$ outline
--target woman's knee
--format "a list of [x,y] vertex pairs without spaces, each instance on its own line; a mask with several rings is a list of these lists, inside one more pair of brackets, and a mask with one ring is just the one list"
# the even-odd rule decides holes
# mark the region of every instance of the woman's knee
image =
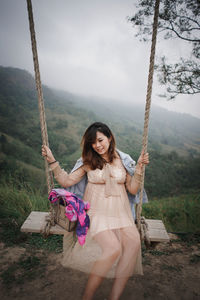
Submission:
[[113,243],[106,247],[106,249],[104,249],[104,255],[112,259],[113,260],[115,260],[120,256],[121,252],[121,246],[119,242],[114,242],[116,243]]
[[141,247],[141,242],[140,235],[137,229],[136,228],[131,232],[129,232],[127,233],[123,243],[126,248],[133,249],[133,248],[138,249]]
[[120,256],[121,252],[121,246],[119,242],[117,243],[114,245],[113,244],[112,255],[116,258],[118,258]]

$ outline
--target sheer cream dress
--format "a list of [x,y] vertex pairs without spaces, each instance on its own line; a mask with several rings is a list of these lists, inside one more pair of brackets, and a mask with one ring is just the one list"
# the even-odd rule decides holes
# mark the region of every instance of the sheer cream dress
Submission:
[[127,194],[126,189],[131,193],[134,180],[126,171],[122,163],[120,158],[116,158],[112,164],[107,163],[102,170],[99,169],[91,170],[84,166],[69,174],[61,168],[57,162],[53,169],[55,178],[59,184],[66,188],[79,182],[87,172],[88,181],[83,200],[90,202],[90,209],[88,212],[90,219],[90,227],[87,235],[85,244],[81,247],[78,242],[72,243],[73,238],[71,233],[66,233],[63,240],[63,254],[62,265],[88,273],[93,273],[100,276],[113,278],[128,277],[134,274],[142,274],[141,257],[141,248],[138,242],[138,232],[134,222]]

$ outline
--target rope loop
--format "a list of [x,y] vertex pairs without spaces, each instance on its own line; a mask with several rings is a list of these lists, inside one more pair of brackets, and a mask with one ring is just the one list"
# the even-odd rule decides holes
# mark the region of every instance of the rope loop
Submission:
[[141,219],[141,240],[144,241],[145,244],[148,248],[151,244],[149,233],[149,230],[148,225],[144,216],[142,216]]

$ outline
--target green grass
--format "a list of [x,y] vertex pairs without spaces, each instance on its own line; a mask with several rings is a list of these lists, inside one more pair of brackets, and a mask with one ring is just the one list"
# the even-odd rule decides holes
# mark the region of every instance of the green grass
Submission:
[[44,249],[49,251],[60,252],[62,251],[62,236],[54,235],[50,236],[46,239],[40,234],[31,234],[22,233],[20,230],[21,225],[32,210],[41,211],[49,211],[49,205],[47,195],[41,195],[39,191],[32,190],[28,187],[17,184],[17,186],[11,182],[10,181],[7,185],[3,182],[0,186],[0,224],[1,222],[0,240],[7,246],[11,246],[16,245],[31,248]]
[[176,242],[182,242],[186,244],[187,244],[188,247],[192,246],[190,245],[199,244],[200,242],[200,234],[198,233],[177,233],[177,234],[179,238],[178,240],[174,240],[173,242],[175,243]]
[[49,211],[49,206],[48,199],[47,195],[42,195],[39,190],[35,190],[31,189],[28,185],[22,184],[18,182],[14,182],[11,179],[7,184],[5,181],[0,184],[0,206],[1,208],[0,217],[7,217],[11,214],[17,217],[18,220],[23,220],[32,210]]
[[200,233],[200,195],[199,191],[192,193],[175,197],[171,197],[159,199],[152,200],[147,204],[143,205],[143,214],[146,218],[155,219],[161,219],[164,223],[168,232],[181,232]]
[[[26,234],[19,231],[22,224],[31,211],[35,210],[42,211],[49,211],[49,205],[47,195],[42,195],[39,190],[34,190],[24,184],[10,180],[8,182],[2,181],[0,185],[0,221],[1,225],[0,236],[0,240],[7,246],[20,245],[24,247],[33,247],[39,249],[44,249],[49,251],[62,252],[62,237],[54,235],[45,239],[41,234]],[[164,198],[159,200],[157,199],[151,201],[143,206],[143,214],[146,218],[157,219],[162,219],[166,227],[167,231],[178,232],[185,232],[185,234],[180,234],[179,239],[188,244],[199,242],[200,222],[200,197],[199,193],[193,193],[186,195],[182,195],[178,197]],[[165,255],[154,251],[151,255]]]
[[48,250],[46,251],[60,253],[62,252],[62,244],[63,236],[59,235],[51,235],[46,238],[42,238],[44,237],[40,234],[31,234],[33,235],[29,235],[29,237],[24,246],[27,247]]

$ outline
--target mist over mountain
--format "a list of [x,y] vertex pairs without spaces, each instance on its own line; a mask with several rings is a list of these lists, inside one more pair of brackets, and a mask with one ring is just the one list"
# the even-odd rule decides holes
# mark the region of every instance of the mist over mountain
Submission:
[[[144,117],[144,103],[140,105],[126,104],[123,100],[120,102],[110,99],[103,99],[92,97],[84,97],[63,91],[54,90],[44,85],[43,89],[50,143],[56,152],[60,148],[59,153],[75,156],[78,151],[82,135],[87,127],[91,122],[98,121],[106,122],[111,128],[116,136],[117,146],[123,151],[134,152],[138,153],[141,148]],[[29,146],[33,146],[39,149],[40,145],[39,112],[38,111],[35,84],[33,76],[26,71],[14,68],[10,68],[0,67],[0,103],[1,107],[0,116],[0,131],[12,136],[16,137]],[[200,150],[200,119],[194,117],[186,114],[171,112],[157,106],[153,106],[150,115],[149,138],[149,149],[167,153],[172,151],[176,151],[181,155],[196,155]],[[59,138],[61,138],[60,146],[55,143],[59,143]]]
[[[118,149],[129,153],[136,161],[141,150],[144,114],[144,105],[125,105],[123,99],[120,103],[113,100],[84,97],[67,92],[57,91],[43,85],[43,90],[50,147],[56,158],[66,170],[70,171],[81,152],[80,144],[82,136],[86,128],[95,121],[101,121],[107,123],[111,128],[116,138]],[[41,137],[37,95],[33,76],[25,70],[10,68],[0,67],[0,163],[1,175],[0,180],[6,180],[11,177],[16,182],[21,182],[36,188],[45,189],[44,161],[41,155]],[[189,115],[174,113],[158,107],[152,107],[150,123],[148,152],[150,152],[150,165],[146,168],[145,187],[150,196],[156,197],[179,194],[186,191],[199,189],[200,175],[200,120]]]
[[[194,117],[188,114],[177,113],[169,111],[153,104],[150,113],[149,136],[150,147],[158,149],[165,152],[165,151],[178,150],[182,155],[188,151],[194,153],[199,151],[200,138],[199,140],[200,132],[200,119]],[[80,107],[80,106],[92,111],[97,115],[107,120],[110,125],[114,125],[117,129],[118,124],[123,124],[130,134],[132,129],[132,135],[142,134],[143,130],[144,118],[145,103],[139,104],[127,104],[125,100],[120,102],[110,99],[89,98],[74,96],[74,103]],[[67,99],[68,95],[63,92],[62,96]]]

